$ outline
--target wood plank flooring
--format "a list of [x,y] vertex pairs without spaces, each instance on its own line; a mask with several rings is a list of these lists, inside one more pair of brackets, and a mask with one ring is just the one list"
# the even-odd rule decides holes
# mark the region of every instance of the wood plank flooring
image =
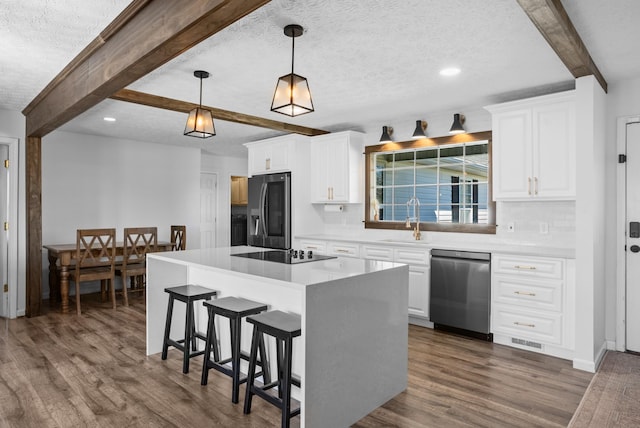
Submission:
[[[259,398],[254,400],[251,415],[243,415],[241,404],[233,405],[230,400],[231,379],[215,371],[210,371],[208,386],[200,386],[202,357],[193,358],[188,376],[181,373],[181,353],[172,349],[166,362],[159,355],[145,356],[145,311],[143,299],[133,297],[131,307],[118,306],[115,311],[95,296],[82,297],[83,316],[63,315],[53,311],[37,318],[0,321],[0,427],[181,427],[190,426],[243,427],[279,427],[279,411]],[[563,427],[568,424],[593,375],[572,369],[570,362],[510,348],[412,326],[409,335],[409,388],[353,426],[358,428],[379,427]],[[292,426],[300,426],[298,417],[293,419]]]

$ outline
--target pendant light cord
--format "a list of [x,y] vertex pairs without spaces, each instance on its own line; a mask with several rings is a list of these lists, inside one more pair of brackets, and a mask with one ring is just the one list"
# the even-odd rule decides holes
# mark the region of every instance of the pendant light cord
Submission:
[[201,76],[200,78],[200,98],[199,103],[201,109],[202,106],[202,82],[203,78]]

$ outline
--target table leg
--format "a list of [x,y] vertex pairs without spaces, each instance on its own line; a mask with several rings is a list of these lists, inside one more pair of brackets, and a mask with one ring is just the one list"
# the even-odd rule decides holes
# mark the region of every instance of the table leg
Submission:
[[68,265],[61,264],[60,279],[61,303],[61,309],[62,313],[68,313],[69,309],[69,276]]
[[57,264],[57,257],[50,254],[48,255],[49,265],[49,284],[50,296],[49,301],[51,306],[60,302],[60,278],[58,269]]

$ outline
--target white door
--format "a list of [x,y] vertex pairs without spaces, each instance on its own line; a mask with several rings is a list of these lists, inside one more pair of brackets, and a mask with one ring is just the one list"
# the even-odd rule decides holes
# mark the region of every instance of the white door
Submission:
[[9,265],[8,260],[9,253],[8,248],[8,229],[3,226],[8,225],[9,217],[9,170],[5,165],[5,160],[8,161],[9,157],[9,146],[0,143],[0,237],[0,296],[2,296],[0,307],[0,317],[9,317],[8,269]]
[[640,123],[627,124],[626,151],[627,158],[626,169],[626,291],[626,348],[631,351],[640,352]]
[[216,233],[217,194],[217,174],[213,173],[202,173],[200,181],[200,223],[201,243],[200,248],[213,248],[217,245],[215,237]]

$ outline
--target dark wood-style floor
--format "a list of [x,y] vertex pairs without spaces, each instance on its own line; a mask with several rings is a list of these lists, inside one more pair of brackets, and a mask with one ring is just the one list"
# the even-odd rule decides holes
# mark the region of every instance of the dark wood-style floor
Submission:
[[[215,371],[210,372],[208,386],[200,386],[201,357],[194,358],[189,375],[182,375],[179,351],[170,351],[168,361],[162,361],[159,355],[145,357],[145,310],[143,300],[134,298],[131,307],[113,310],[93,296],[83,297],[83,316],[62,315],[54,311],[37,318],[0,321],[0,427],[130,427],[134,426],[157,427],[215,426],[220,427],[279,427],[279,413],[276,408],[255,398],[251,415],[243,415],[241,404],[235,405],[230,402],[230,379]],[[407,390],[357,423],[355,427],[564,427],[569,422],[593,375],[572,369],[570,362],[510,348],[412,326],[409,332],[409,386]],[[295,417],[292,426],[299,426],[299,417]]]

